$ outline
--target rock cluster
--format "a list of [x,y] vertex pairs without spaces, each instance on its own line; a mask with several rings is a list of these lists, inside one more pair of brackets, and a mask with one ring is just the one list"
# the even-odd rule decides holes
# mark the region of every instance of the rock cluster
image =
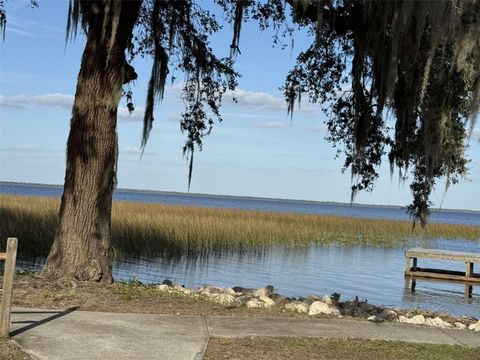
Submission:
[[480,320],[479,320],[475,323],[473,323],[468,326],[468,328],[469,330],[473,330],[477,332],[480,332]]
[[174,292],[205,299],[228,306],[244,306],[248,308],[270,308],[275,306],[284,311],[294,312],[311,316],[320,315],[361,317],[373,322],[396,321],[403,323],[432,326],[443,328],[469,329],[480,332],[480,320],[472,322],[472,320],[456,321],[453,324],[437,316],[429,317],[419,314],[405,313],[401,315],[395,310],[381,307],[370,304],[365,300],[361,300],[357,297],[351,301],[339,302],[340,294],[325,295],[321,297],[311,295],[305,298],[288,298],[275,293],[273,286],[269,285],[259,289],[241,288],[243,287],[224,288],[206,285],[195,289],[188,289],[169,280],[165,280],[163,284],[156,286],[160,291]]

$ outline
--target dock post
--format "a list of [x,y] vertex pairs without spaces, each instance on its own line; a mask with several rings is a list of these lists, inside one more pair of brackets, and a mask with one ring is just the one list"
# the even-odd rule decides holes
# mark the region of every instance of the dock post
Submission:
[[473,276],[474,267],[474,263],[472,262],[466,262],[466,271],[465,276],[468,278]]
[[411,266],[411,258],[407,256],[406,257],[406,262],[405,277],[406,277],[410,274]]
[[17,238],[8,238],[5,256],[5,265],[3,279],[3,292],[0,307],[0,337],[6,337],[9,335],[10,327],[10,319],[11,305],[13,289],[13,281],[15,270],[16,259],[17,251]]

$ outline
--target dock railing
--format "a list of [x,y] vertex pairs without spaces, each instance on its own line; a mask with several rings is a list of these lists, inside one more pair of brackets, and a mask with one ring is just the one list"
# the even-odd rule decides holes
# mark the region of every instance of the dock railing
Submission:
[[5,264],[3,278],[3,288],[0,306],[0,337],[8,337],[10,330],[10,318],[13,288],[13,281],[15,270],[17,251],[17,245],[18,243],[17,238],[8,238],[7,240],[6,253],[0,253],[0,261],[5,261]]

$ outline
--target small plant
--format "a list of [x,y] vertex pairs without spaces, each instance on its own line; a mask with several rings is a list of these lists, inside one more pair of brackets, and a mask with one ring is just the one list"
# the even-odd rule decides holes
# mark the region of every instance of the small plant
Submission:
[[330,297],[331,297],[332,301],[334,304],[338,304],[340,300],[341,294],[336,292],[332,293]]
[[20,268],[19,270],[16,270],[16,275],[25,276],[37,276],[41,273],[38,271],[31,271],[24,268]]
[[410,316],[422,315],[423,313],[419,308],[415,307],[414,308],[409,311],[409,313],[412,315]]

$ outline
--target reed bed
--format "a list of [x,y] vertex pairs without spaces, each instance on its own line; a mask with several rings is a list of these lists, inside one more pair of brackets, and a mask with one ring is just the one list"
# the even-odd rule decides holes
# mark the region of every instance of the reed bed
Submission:
[[[415,238],[426,239],[438,238],[471,240],[480,242],[480,227],[463,225],[429,224],[424,231],[406,221],[383,220],[350,218],[346,217],[280,213],[153,204],[122,202],[113,202],[112,233],[113,251],[116,258],[126,256],[133,257],[176,256],[202,254],[213,252],[262,250],[272,246],[295,247],[321,246],[335,244],[342,246],[374,246],[389,247],[400,246]],[[59,200],[54,198],[0,195],[0,242],[4,242],[9,235],[19,237],[19,252],[29,256],[46,256],[50,247],[56,225]]]

